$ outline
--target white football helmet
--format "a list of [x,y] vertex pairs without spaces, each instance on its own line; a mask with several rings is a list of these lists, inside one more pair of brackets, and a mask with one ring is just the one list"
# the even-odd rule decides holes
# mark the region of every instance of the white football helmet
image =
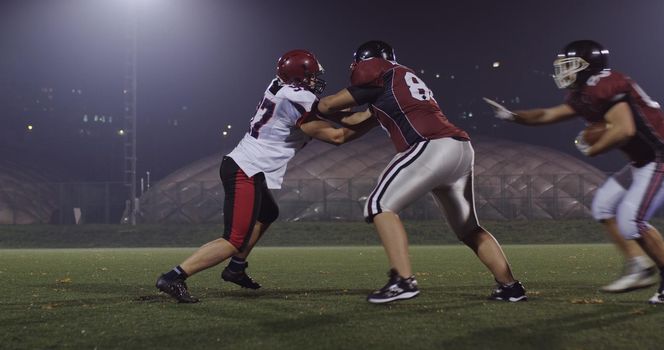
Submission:
[[577,73],[586,69],[590,64],[580,57],[564,57],[564,56],[557,59],[553,62],[554,70],[553,78],[558,88],[563,89],[568,87],[576,81]]
[[554,73],[553,78],[556,84],[560,88],[564,88],[577,87],[586,82],[590,76],[597,74],[604,70],[608,70],[608,59],[609,51],[605,49],[601,44],[591,40],[578,40],[568,44],[558,56],[554,63]]

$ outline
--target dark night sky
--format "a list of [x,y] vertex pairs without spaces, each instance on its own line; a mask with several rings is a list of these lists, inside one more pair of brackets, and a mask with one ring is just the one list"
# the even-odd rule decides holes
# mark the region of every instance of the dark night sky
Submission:
[[[326,70],[329,94],[345,86],[353,50],[365,40],[382,39],[392,44],[401,63],[426,73],[422,75],[450,119],[473,134],[501,137],[557,148],[577,156],[571,141],[583,124],[579,121],[550,127],[530,128],[495,121],[479,100],[483,95],[508,99],[518,96],[521,103],[511,105],[516,108],[547,106],[560,103],[565,93],[557,89],[549,75],[556,52],[569,41],[589,38],[601,42],[611,51],[610,66],[631,75],[656,101],[664,97],[660,62],[664,62],[664,20],[664,0],[604,1],[595,0],[523,1],[464,1],[458,4],[447,1],[279,1],[137,0],[139,8],[138,56],[139,102],[139,170],[151,170],[157,179],[178,168],[236,143],[244,132],[267,83],[274,76],[276,59],[285,51],[303,47],[316,53]],[[73,89],[83,89],[86,109],[122,116],[122,94],[128,0],[4,0],[0,2],[0,93],[9,94],[18,87],[29,88],[53,87],[60,111],[50,118],[81,119],[62,96]],[[89,138],[79,139],[58,128],[40,128],[40,121],[20,111],[13,98],[5,98],[0,113],[1,154],[65,171],[71,179],[91,181],[122,180],[122,150],[118,139]],[[624,161],[616,151],[591,162],[606,171],[616,170]],[[36,126],[29,137],[5,136],[25,133],[28,121]],[[230,136],[222,141],[221,132],[227,123],[234,125]],[[461,111],[474,111],[472,119],[459,119]],[[501,61],[500,69],[490,68],[493,61]],[[180,120],[176,128],[167,123],[172,119]],[[81,147],[92,151],[78,154]]]

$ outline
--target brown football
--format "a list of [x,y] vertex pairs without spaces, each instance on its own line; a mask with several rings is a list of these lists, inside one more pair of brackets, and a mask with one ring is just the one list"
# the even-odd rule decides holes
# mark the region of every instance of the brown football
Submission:
[[610,124],[602,122],[594,122],[596,123],[591,123],[584,129],[583,134],[583,139],[588,145],[592,145],[597,142],[610,126]]

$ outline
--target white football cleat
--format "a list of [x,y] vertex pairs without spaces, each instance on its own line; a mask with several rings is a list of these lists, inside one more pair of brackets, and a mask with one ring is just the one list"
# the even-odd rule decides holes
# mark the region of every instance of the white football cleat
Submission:
[[659,276],[655,267],[651,267],[635,271],[629,271],[629,270],[619,278],[613,282],[600,288],[601,291],[611,293],[617,293],[626,292],[638,289],[649,287],[655,284],[659,281]]
[[649,299],[648,302],[651,304],[664,304],[664,292],[662,291],[657,291],[654,296]]

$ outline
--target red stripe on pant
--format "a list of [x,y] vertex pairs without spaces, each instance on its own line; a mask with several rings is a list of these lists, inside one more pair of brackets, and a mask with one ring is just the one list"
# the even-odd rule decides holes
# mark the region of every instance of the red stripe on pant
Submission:
[[233,201],[233,211],[231,225],[231,231],[228,240],[235,248],[241,248],[253,229],[254,223],[253,216],[255,204],[255,188],[254,179],[249,177],[239,168],[235,176],[235,191]]
[[657,163],[653,171],[653,175],[650,180],[636,216],[635,220],[637,224],[639,234],[642,234],[649,228],[645,219],[656,195],[661,189],[664,178],[664,163]]

